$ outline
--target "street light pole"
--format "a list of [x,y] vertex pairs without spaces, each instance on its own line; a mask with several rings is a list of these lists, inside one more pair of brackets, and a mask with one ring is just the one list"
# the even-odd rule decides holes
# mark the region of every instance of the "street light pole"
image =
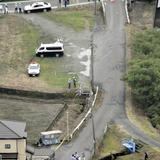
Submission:
[[69,132],[68,119],[68,111],[67,113],[67,129],[68,139],[68,143],[69,141]]
[[96,143],[95,132],[94,125],[94,121],[93,110],[92,97],[93,92],[90,93],[91,106],[91,110],[92,124],[93,135],[94,147],[94,151],[96,156],[97,156],[97,152]]
[[57,8],[59,11],[59,0],[57,0]]
[[95,8],[94,15],[96,15],[97,6],[96,5],[97,1],[96,3],[97,0],[93,0],[95,1]]
[[92,87],[92,91],[94,94],[94,75],[93,62],[93,36],[91,34],[91,65],[92,79],[92,85],[91,83]]

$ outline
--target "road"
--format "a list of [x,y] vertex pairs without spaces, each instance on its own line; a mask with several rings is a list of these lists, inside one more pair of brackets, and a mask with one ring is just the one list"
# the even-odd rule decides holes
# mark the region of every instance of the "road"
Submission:
[[[107,30],[102,30],[96,23],[94,30],[94,42],[97,46],[96,52],[94,54],[94,77],[96,86],[98,85],[102,90],[103,88],[105,95],[102,104],[97,112],[94,117],[95,130],[95,134],[98,139],[101,135],[106,125],[111,121],[116,124],[121,126],[129,133],[133,132],[133,136],[146,143],[160,150],[160,143],[153,139],[148,136],[138,128],[132,123],[131,123],[127,117],[125,109],[125,83],[119,80],[121,76],[125,71],[125,65],[126,43],[125,28],[126,18],[124,4],[124,2],[119,0],[111,4],[108,0],[106,3],[107,26]],[[63,145],[56,153],[56,160],[68,160],[76,150],[80,155],[84,150],[86,154],[86,159],[90,159],[89,158],[94,145],[93,139],[92,126],[91,118],[83,130],[79,135],[76,141],[71,143],[68,145]]]

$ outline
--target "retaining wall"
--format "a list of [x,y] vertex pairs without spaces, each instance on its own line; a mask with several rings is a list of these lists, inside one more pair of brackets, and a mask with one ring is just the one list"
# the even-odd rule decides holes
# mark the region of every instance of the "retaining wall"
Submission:
[[[74,98],[76,93],[75,91],[66,93],[49,93],[34,91],[19,90],[15,89],[1,88],[0,86],[0,94],[14,95],[18,96],[27,97],[34,98],[49,99],[70,99]],[[79,96],[80,99],[82,99],[86,97],[86,95],[83,95]]]

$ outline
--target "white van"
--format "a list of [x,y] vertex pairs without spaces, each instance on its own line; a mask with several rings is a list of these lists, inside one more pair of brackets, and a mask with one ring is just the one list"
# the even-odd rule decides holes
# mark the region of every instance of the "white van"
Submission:
[[64,52],[63,45],[58,39],[58,41],[52,44],[42,44],[42,42],[40,46],[36,48],[36,56],[45,57],[51,57],[55,56],[56,57],[63,56]]

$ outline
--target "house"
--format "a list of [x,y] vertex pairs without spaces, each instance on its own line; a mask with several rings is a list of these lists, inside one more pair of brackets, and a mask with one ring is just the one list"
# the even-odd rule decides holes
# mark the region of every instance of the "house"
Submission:
[[27,148],[26,144],[27,134],[25,131],[26,127],[26,123],[25,122],[21,122],[8,120],[4,120],[0,119],[0,155],[2,156],[2,160],[9,160],[7,159],[14,160],[26,160],[26,152]]

